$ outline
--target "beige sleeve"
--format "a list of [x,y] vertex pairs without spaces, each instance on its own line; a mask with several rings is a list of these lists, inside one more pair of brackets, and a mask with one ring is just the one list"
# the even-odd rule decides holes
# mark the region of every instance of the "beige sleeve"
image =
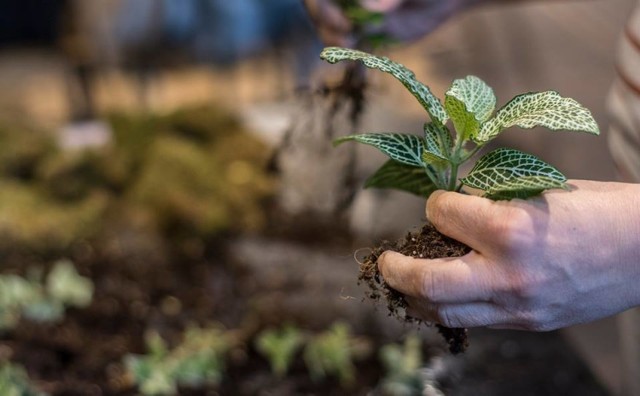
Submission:
[[[608,99],[608,109],[610,114],[609,147],[617,167],[621,179],[628,182],[640,182],[640,2],[631,16],[620,40],[616,62],[617,75]],[[620,355],[622,362],[622,389],[620,395],[625,396],[640,395],[640,308],[635,308],[618,315],[618,329],[620,337]]]
[[633,13],[623,33],[619,44],[618,55],[616,61],[617,75],[608,99],[608,107],[611,124],[609,132],[609,144],[610,150],[616,164],[622,180],[630,182],[640,182],[640,3]]

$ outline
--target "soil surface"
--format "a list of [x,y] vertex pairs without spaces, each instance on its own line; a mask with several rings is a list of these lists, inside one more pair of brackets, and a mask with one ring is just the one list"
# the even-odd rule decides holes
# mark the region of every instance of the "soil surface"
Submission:
[[[150,254],[127,254],[83,243],[72,249],[70,256],[82,274],[91,277],[95,284],[94,302],[87,308],[69,310],[61,322],[47,325],[24,321],[15,329],[0,335],[0,352],[25,367],[32,381],[42,390],[54,396],[135,395],[139,393],[124,370],[122,360],[125,355],[145,353],[144,332],[149,329],[157,330],[170,345],[176,345],[187,325],[217,322],[230,329],[242,328],[248,339],[266,326],[249,305],[257,290],[252,285],[256,275],[240,264],[242,260],[229,254],[228,243],[237,237],[201,242],[204,247],[197,255],[170,251],[161,257]],[[558,333],[539,334],[472,330],[475,342],[467,353],[457,356],[443,356],[442,346],[425,342],[422,347],[425,364],[433,368],[441,367],[437,362],[443,359],[448,362],[434,379],[434,386],[451,395],[538,395],[542,394],[585,395],[605,395],[604,391]],[[309,378],[302,356],[298,356],[288,375],[280,380],[272,374],[267,361],[256,352],[251,342],[231,352],[221,385],[195,389],[180,389],[180,395],[379,395],[376,385],[385,374],[376,353],[354,363],[357,374],[353,384],[346,388],[331,378],[316,383]],[[356,333],[369,340],[374,352],[382,345],[400,340],[380,337],[377,326],[371,326],[370,333]],[[315,247],[334,244],[335,233],[316,230],[315,238],[309,233]],[[27,254],[3,258],[7,270],[20,268],[31,258]],[[280,229],[275,232],[278,241],[289,241],[293,236]],[[304,244],[306,233],[298,233],[299,243]],[[306,323],[294,322],[304,329]]]
[[[385,251],[389,250],[398,252],[410,257],[431,259],[462,256],[470,251],[469,247],[440,233],[430,224],[426,224],[418,233],[408,233],[404,239],[394,242],[386,241],[375,247],[370,255],[364,258],[360,266],[359,281],[365,283],[369,289],[367,296],[374,300],[385,299],[390,315],[407,322],[420,322],[420,320],[406,315],[405,311],[407,303],[403,295],[389,286],[384,280],[378,269],[377,262],[378,257]],[[465,351],[468,346],[467,329],[461,328],[450,328],[440,325],[436,325],[440,334],[444,337],[451,353],[457,354]]]

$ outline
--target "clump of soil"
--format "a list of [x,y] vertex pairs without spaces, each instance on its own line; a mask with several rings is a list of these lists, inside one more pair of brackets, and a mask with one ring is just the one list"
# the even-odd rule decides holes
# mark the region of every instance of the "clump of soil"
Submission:
[[[462,256],[470,251],[469,247],[440,233],[430,224],[426,224],[418,233],[408,233],[404,239],[394,242],[384,241],[373,249],[372,253],[364,258],[360,264],[359,281],[365,283],[369,288],[367,296],[376,301],[385,299],[390,315],[407,322],[420,322],[420,320],[406,315],[405,311],[407,304],[403,294],[391,288],[383,279],[378,269],[377,262],[378,257],[385,251],[392,250],[411,257],[432,259],[437,258]],[[450,352],[454,354],[464,352],[468,346],[467,329],[463,328],[449,328],[438,324],[436,326],[447,342]]]

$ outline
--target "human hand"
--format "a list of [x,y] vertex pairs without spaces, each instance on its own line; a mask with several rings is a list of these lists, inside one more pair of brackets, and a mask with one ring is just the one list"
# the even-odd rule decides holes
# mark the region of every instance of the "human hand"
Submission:
[[544,331],[599,319],[640,304],[640,185],[571,180],[572,191],[551,191],[531,200],[496,201],[450,192],[436,191],[427,202],[427,215],[432,224],[441,232],[470,246],[474,250],[462,257],[430,260],[410,258],[394,252],[385,252],[378,260],[379,268],[386,282],[393,288],[405,294],[408,305],[408,315],[452,327],[488,327]]
[[[370,35],[382,34],[389,39],[404,42],[418,39],[429,33],[457,12],[481,0],[359,0],[360,5],[366,10],[384,14],[383,21],[379,24],[364,27],[365,34]],[[351,36],[353,25],[343,13],[334,0],[305,0],[306,5],[324,43],[328,45],[352,46],[354,40]]]
[[342,12],[339,6],[331,0],[304,0],[305,5],[322,41],[325,45],[334,46],[351,47],[352,38],[350,36],[353,26],[346,16]]

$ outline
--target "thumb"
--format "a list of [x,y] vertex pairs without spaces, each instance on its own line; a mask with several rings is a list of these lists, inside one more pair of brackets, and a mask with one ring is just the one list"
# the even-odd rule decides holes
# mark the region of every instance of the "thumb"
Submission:
[[482,251],[486,242],[491,240],[490,229],[492,219],[498,219],[505,214],[505,207],[485,198],[447,191],[438,190],[431,194],[426,204],[426,216],[433,226],[443,234],[459,241],[478,251]]

